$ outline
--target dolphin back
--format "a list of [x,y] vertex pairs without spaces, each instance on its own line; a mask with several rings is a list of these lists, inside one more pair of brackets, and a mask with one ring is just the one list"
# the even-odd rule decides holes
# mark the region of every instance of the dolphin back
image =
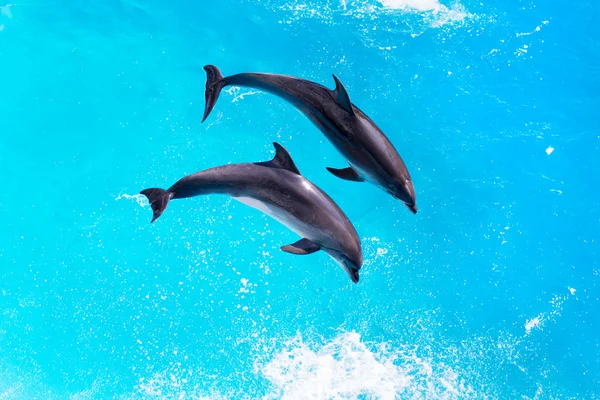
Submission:
[[[205,98],[205,110],[202,122],[206,120],[214,107],[223,88],[230,85],[250,87],[274,94],[291,103],[305,113],[311,108],[326,101],[334,101],[344,107],[351,110],[351,106],[345,90],[335,76],[337,90],[333,91],[320,84],[303,79],[285,75],[261,73],[241,73],[225,77],[215,65],[206,65],[204,69],[207,75]],[[344,93],[340,92],[340,86]]]

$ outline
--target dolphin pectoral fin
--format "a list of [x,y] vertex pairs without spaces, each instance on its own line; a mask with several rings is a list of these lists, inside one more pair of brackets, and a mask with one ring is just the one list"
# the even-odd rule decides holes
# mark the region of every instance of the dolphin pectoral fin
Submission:
[[300,171],[299,171],[290,155],[284,147],[274,141],[273,144],[276,150],[276,155],[271,161],[255,163],[258,165],[266,166],[267,167],[284,169],[297,174],[301,175]]
[[327,167],[326,167],[328,171],[337,177],[345,180],[359,182],[364,182],[364,178],[359,175],[354,169],[350,167],[342,169],[338,169]]
[[345,88],[339,79],[334,75],[333,76],[334,80],[336,84],[336,88],[333,92],[336,99],[339,105],[343,107],[345,110],[354,115],[355,114],[348,94]]
[[320,250],[321,246],[309,240],[309,239],[304,238],[292,244],[281,247],[282,251],[298,255],[304,255],[311,254]]

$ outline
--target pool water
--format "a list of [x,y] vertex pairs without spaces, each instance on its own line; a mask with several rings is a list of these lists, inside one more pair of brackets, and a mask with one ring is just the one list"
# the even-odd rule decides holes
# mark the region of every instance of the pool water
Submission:
[[[49,0],[0,5],[0,399],[205,399],[434,399],[500,398],[505,399],[592,399],[600,397],[600,237],[600,117],[600,37],[596,28],[600,7],[592,2],[385,0],[237,0],[160,2],[152,0]],[[361,237],[365,262],[357,285],[323,252],[300,258],[278,250],[299,237],[262,213],[224,196],[213,195],[172,202],[161,218],[151,225],[151,210],[138,191],[150,187],[167,187],[185,175],[218,165],[270,160],[275,140],[288,148],[302,174],[326,191],[348,215]],[[203,124],[205,64],[216,64],[225,75],[243,72],[267,72],[293,75],[334,87],[332,72],[343,81],[353,102],[370,116],[392,140],[411,172],[420,213],[412,215],[401,203],[372,185],[343,181],[326,172],[325,167],[345,168],[343,158],[307,118],[281,99],[254,89],[226,87],[209,119]]]

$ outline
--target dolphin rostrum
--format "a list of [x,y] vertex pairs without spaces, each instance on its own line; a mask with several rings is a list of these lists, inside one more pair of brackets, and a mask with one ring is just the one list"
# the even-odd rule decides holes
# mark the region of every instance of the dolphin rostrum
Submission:
[[279,143],[273,143],[277,153],[271,161],[265,162],[226,165],[208,169],[182,178],[167,190],[157,188],[145,189],[140,193],[147,197],[153,210],[152,223],[163,213],[171,199],[180,199],[209,194],[225,194],[272,217],[302,237],[295,243],[280,247],[285,252],[301,255],[309,254],[322,250],[334,259],[346,272],[355,284],[359,279],[359,271],[362,265],[362,252],[360,240],[354,227],[345,214],[327,194],[301,175],[289,153]]
[[345,158],[351,166],[341,169],[327,168],[334,176],[351,181],[369,181],[403,202],[413,213],[417,212],[415,191],[409,172],[394,146],[372,120],[350,101],[347,91],[337,77],[333,75],[336,86],[335,90],[331,90],[319,84],[310,81],[283,75],[256,73],[242,73],[224,77],[216,66],[208,65],[204,67],[207,74],[205,111],[202,122],[206,120],[214,106],[222,89],[229,85],[251,87],[277,95],[292,104],[308,117],[324,134]]

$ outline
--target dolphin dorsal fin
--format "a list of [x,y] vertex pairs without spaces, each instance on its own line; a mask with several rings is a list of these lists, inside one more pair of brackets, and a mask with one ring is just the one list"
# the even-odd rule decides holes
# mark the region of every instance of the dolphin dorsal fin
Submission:
[[271,161],[258,163],[257,164],[273,168],[277,168],[284,169],[297,174],[301,176],[301,174],[287,150],[277,142],[272,142],[276,150],[276,155]]
[[349,96],[345,88],[339,79],[338,79],[334,73],[333,76],[336,86],[335,90],[333,92],[337,102],[341,106],[347,111],[352,114],[354,114],[354,112],[351,101],[350,102]]

